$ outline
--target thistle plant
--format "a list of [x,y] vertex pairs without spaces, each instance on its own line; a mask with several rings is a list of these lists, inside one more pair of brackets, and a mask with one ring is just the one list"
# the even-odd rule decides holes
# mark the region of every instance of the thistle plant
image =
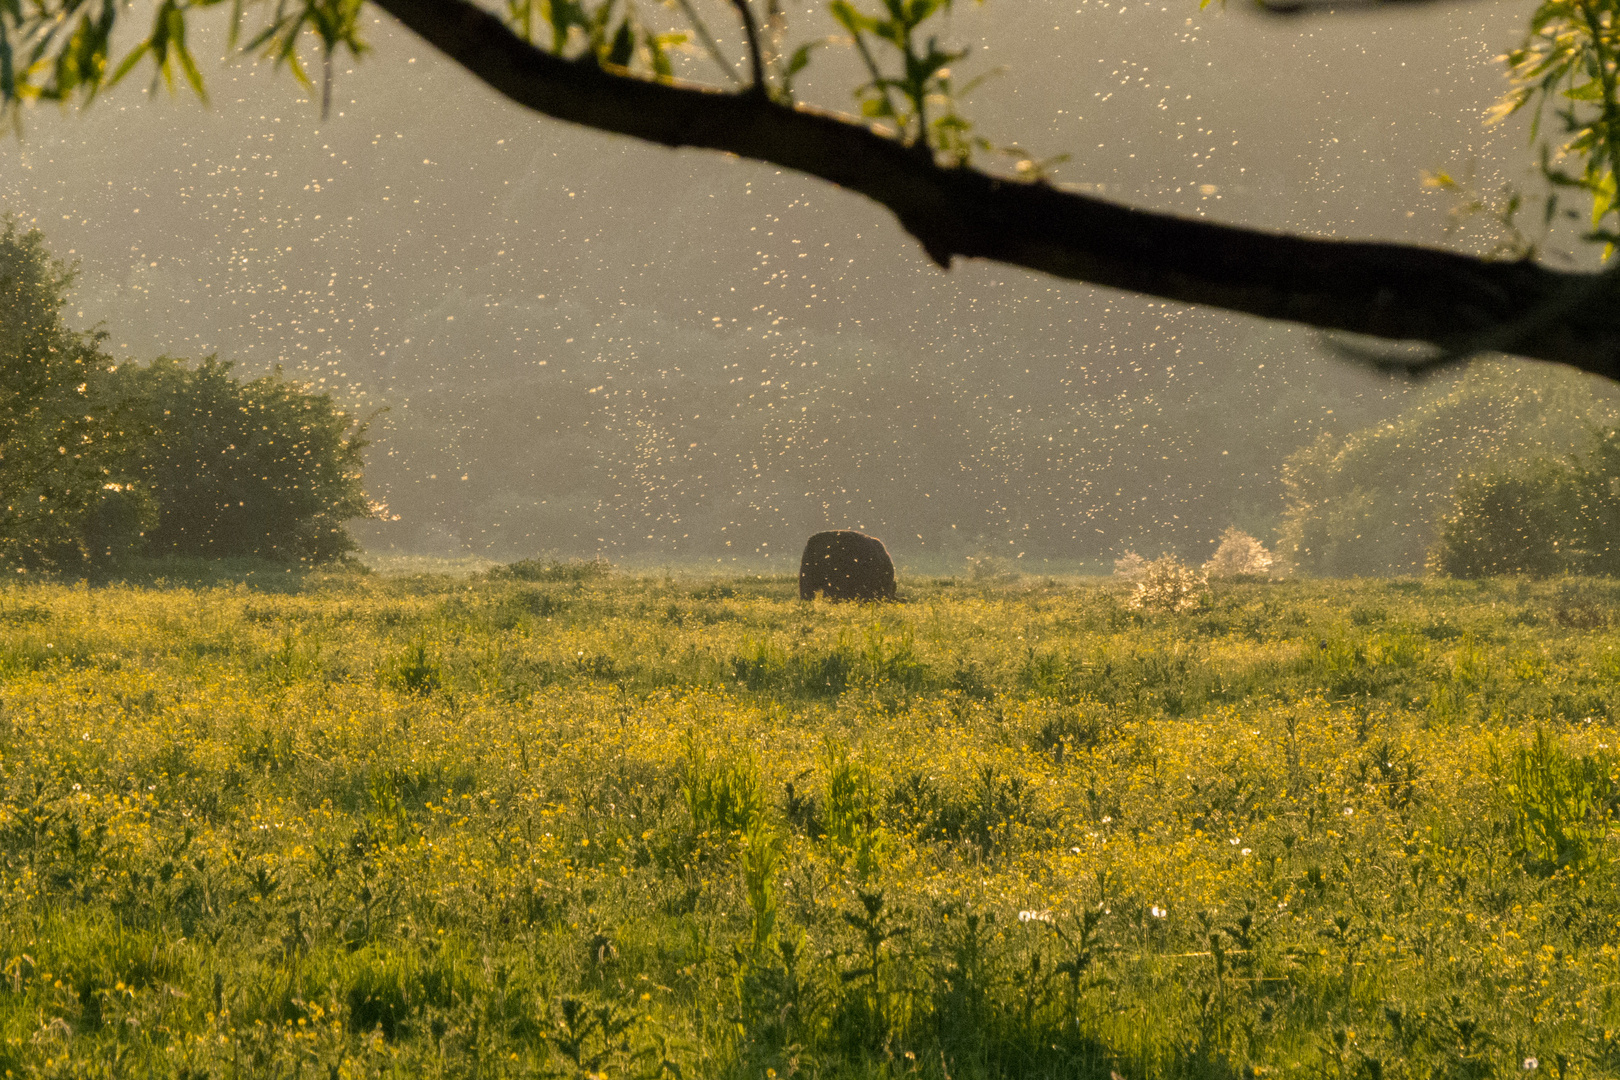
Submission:
[[1134,609],[1148,612],[1178,614],[1198,607],[1207,591],[1207,582],[1199,572],[1180,562],[1174,555],[1167,555],[1146,564],[1131,596],[1129,606]]

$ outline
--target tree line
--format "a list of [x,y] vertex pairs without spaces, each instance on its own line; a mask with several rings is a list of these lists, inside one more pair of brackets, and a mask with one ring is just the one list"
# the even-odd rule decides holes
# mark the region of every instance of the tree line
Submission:
[[148,363],[116,363],[104,348],[104,330],[74,331],[62,319],[75,270],[50,256],[43,235],[12,220],[0,234],[0,565],[12,571],[72,572],[117,567],[139,558],[164,556],[247,557],[308,564],[334,560],[357,548],[346,523],[373,511],[361,487],[365,424],[338,408],[330,398],[278,373],[243,381],[229,363],[212,356],[192,365],[166,356]]
[[1440,387],[1398,416],[1337,438],[1326,433],[1288,457],[1281,475],[1287,503],[1278,531],[1280,558],[1300,572],[1329,577],[1430,573],[1469,578],[1507,574],[1620,576],[1620,395],[1610,383],[1552,366],[1481,363],[1449,386]]

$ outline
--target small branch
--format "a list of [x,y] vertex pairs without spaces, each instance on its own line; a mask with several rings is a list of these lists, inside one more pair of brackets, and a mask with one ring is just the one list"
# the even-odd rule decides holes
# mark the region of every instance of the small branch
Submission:
[[332,45],[325,48],[323,60],[323,73],[321,107],[320,115],[323,122],[329,118],[332,92],[333,70]]
[[748,0],[732,0],[740,15],[747,37],[752,73],[752,92],[757,95],[765,96],[769,93],[758,29]]
[[740,84],[740,80],[714,38],[710,33],[692,5],[691,0],[678,0],[679,5],[698,38],[712,59],[731,82]]
[[1493,343],[1527,357],[1571,365],[1613,379],[1620,379],[1620,283],[1606,275],[1560,271],[1528,261],[1494,261],[1416,245],[1308,238],[1136,209],[1044,184],[1015,182],[967,167],[947,167],[855,121],[762,96],[624,76],[562,59],[531,46],[470,0],[374,0],[414,32],[506,98],[548,116],[662,145],[723,151],[823,178],[886,206],[941,267],[957,256],[989,259],[1072,280],[1272,319],[1390,340],[1428,343],[1451,355]]
[[857,29],[853,34],[853,40],[856,48],[872,79],[872,84],[881,94],[888,114],[895,122],[904,137],[904,129],[900,122],[900,113],[894,106],[888,83],[870,50],[862,34]]
[[1308,14],[1347,15],[1383,9],[1449,5],[1453,0],[1256,0],[1255,6],[1263,15],[1277,17],[1290,17]]

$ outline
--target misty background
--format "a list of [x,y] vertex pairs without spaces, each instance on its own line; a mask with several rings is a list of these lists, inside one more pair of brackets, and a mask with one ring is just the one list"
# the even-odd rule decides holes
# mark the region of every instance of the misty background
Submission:
[[[141,89],[137,76],[83,113],[28,109],[22,139],[0,143],[0,203],[82,267],[71,313],[82,328],[102,323],[118,360],[218,354],[251,376],[281,365],[372,420],[366,487],[389,513],[354,530],[368,551],[510,559],[545,553],[639,563],[794,569],[805,536],[822,527],[858,527],[882,537],[903,567],[949,571],[984,551],[1048,567],[1109,559],[1129,548],[1204,558],[1229,524],[1271,541],[1285,511],[1279,467],[1299,447],[1392,419],[1434,388],[1386,378],[1332,358],[1317,332],[1179,306],[981,263],[940,271],[879,207],[821,182],[720,155],[659,149],[545,120],[505,102],[377,14],[368,57],[340,65],[333,114],[326,122],[288,74],[245,62],[204,65],[213,104]],[[1522,123],[1485,127],[1483,114],[1506,87],[1496,57],[1519,39],[1529,10],[1520,4],[1388,9],[1287,20],[1187,2],[995,0],[958,9],[952,36],[973,46],[965,73],[1003,68],[964,107],[986,137],[1041,157],[1070,152],[1054,180],[1134,205],[1312,234],[1485,248],[1487,239],[1445,235],[1452,197],[1422,187],[1426,169],[1471,173],[1482,188],[1525,176],[1531,157]],[[847,110],[855,78],[847,50],[821,49],[799,99]],[[830,20],[808,8],[788,25],[793,41],[830,33]]]

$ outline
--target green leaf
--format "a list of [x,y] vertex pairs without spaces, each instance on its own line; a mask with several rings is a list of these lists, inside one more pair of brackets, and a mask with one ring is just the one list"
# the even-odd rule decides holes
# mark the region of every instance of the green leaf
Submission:
[[810,62],[812,50],[825,42],[818,41],[802,45],[794,51],[783,70],[784,75],[790,78],[804,70]]
[[174,46],[174,50],[186,79],[200,99],[206,102],[207,98],[202,79],[200,74],[186,44],[186,24],[184,11],[177,6],[171,9],[168,14],[169,36]]
[[242,24],[244,0],[232,0],[232,7],[227,38],[227,51],[234,53],[239,45]]
[[829,7],[829,11],[837,22],[853,35],[858,35],[864,30],[869,28],[867,25],[870,21],[856,11],[852,5],[845,0],[835,0]]
[[108,82],[109,86],[115,85],[123,79],[151,50],[151,41],[146,41],[135,47],[120,63]]
[[13,53],[5,23],[0,22],[0,102],[12,102],[17,98]]
[[578,5],[569,0],[542,0],[542,15],[552,28],[552,51],[561,55],[566,45],[570,29],[576,25],[584,25],[584,21],[579,12]]
[[1616,192],[1616,181],[1613,173],[1605,173],[1594,183],[1590,185],[1593,199],[1592,212],[1592,223],[1596,226],[1614,205]]
[[629,19],[627,17],[620,25],[613,38],[612,44],[605,58],[605,62],[614,66],[627,67],[633,58],[634,54],[635,42]]
[[689,37],[683,33],[654,34],[649,32],[644,35],[644,42],[648,52],[650,63],[655,75],[661,78],[673,78],[673,68],[667,50],[685,44]]

